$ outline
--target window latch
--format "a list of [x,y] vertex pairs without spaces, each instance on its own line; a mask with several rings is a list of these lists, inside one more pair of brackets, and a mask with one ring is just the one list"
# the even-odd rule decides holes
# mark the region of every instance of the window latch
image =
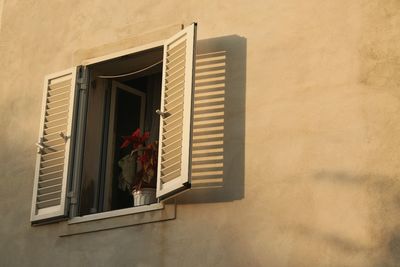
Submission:
[[158,109],[156,111],[157,114],[163,117],[167,116],[170,114],[168,112],[164,112]]

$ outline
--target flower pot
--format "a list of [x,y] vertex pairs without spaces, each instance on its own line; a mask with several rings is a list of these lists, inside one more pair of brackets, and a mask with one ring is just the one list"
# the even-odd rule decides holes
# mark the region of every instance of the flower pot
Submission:
[[156,189],[154,188],[143,188],[139,190],[133,190],[132,192],[134,203],[134,207],[144,205],[148,205],[154,203],[156,203]]

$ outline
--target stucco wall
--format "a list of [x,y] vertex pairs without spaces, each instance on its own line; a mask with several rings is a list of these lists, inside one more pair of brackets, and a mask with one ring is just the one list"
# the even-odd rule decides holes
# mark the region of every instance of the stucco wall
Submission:
[[[344,1],[297,0],[235,1],[28,1],[5,0],[1,20],[0,45],[0,215],[0,265],[5,266],[337,266],[400,266],[400,157],[398,152],[400,143],[400,31],[400,2],[396,0]],[[64,222],[33,228],[29,222],[37,136],[41,103],[43,75],[73,66],[83,58],[166,37],[179,29],[179,24],[192,22],[199,22],[198,39],[203,40],[227,37],[220,44],[235,51],[236,43],[241,43],[240,54],[228,53],[230,80],[225,89],[230,101],[241,104],[237,112],[232,108],[226,119],[231,126],[238,119],[237,128],[229,128],[230,133],[237,131],[227,142],[236,149],[225,161],[225,180],[239,181],[234,189],[220,194],[239,192],[231,198],[222,196],[214,198],[207,194],[185,197],[178,206],[175,220],[67,237],[57,237]]]

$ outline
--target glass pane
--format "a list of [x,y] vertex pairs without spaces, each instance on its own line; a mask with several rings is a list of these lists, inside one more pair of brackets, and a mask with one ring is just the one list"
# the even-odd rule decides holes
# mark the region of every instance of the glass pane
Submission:
[[141,97],[124,90],[118,88],[117,91],[116,107],[115,126],[115,141],[113,167],[112,196],[111,210],[132,207],[133,205],[131,192],[128,190],[121,190],[119,186],[119,177],[121,173],[121,170],[118,165],[118,161],[120,160],[130,153],[132,147],[120,148],[124,140],[122,137],[131,135],[136,129],[140,128]]

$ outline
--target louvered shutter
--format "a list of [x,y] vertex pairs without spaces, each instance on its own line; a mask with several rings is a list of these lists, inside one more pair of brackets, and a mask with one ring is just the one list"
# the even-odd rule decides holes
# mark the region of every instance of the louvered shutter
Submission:
[[43,103],[40,127],[38,147],[31,214],[31,221],[35,222],[58,217],[66,216],[66,194],[69,163],[70,142],[73,108],[76,88],[76,67],[54,74],[46,76],[45,80],[43,98]]
[[161,111],[157,112],[161,115],[160,124],[159,151],[158,163],[157,186],[157,197],[162,198],[166,198],[187,188],[190,187],[190,176],[189,172],[190,164],[190,154],[192,110],[193,80],[194,61],[196,37],[196,24],[192,24],[166,41],[164,45],[163,68],[162,93],[161,98]]

